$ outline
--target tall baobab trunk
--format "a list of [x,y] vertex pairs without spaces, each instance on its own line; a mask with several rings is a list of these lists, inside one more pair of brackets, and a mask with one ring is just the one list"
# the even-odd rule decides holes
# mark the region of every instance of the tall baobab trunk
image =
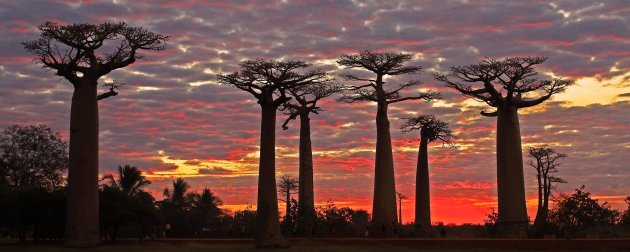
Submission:
[[532,237],[537,238],[544,238],[544,233],[545,227],[548,215],[548,203],[550,191],[551,186],[545,176],[539,176],[538,181],[539,187],[539,191],[538,206],[535,220],[532,229]]
[[387,103],[379,101],[376,119],[377,131],[376,153],[375,162],[375,177],[372,218],[370,232],[371,236],[384,236],[388,237],[393,235],[393,230],[397,224],[395,184],[393,160],[390,132],[390,126],[387,114]]
[[498,233],[501,237],[522,238],[526,237],[528,223],[525,198],[523,166],[520,131],[517,108],[503,105],[498,107],[497,126],[497,140],[496,144],[497,162],[498,212],[497,229]]
[[277,107],[271,102],[267,103],[263,101],[260,102],[262,112],[259,169],[256,224],[255,235],[255,246],[260,248],[269,247],[284,247],[288,246],[288,242],[281,234],[280,228],[276,187],[275,176],[275,145],[276,111]]
[[98,114],[97,85],[96,81],[86,81],[75,86],[71,105],[69,159],[68,182],[65,243],[69,246],[78,247],[98,246],[100,240],[99,231],[98,172],[99,119]]
[[300,131],[299,154],[299,180],[298,203],[298,232],[302,235],[306,235],[307,237],[311,237],[315,220],[314,195],[313,172],[313,166],[311,142],[310,129],[310,119],[308,114],[300,114]]
[[420,141],[417,165],[416,184],[415,218],[415,237],[430,237],[431,220],[430,217],[430,190],[429,181],[428,158],[428,138],[426,134],[425,129],[421,129],[420,134]]

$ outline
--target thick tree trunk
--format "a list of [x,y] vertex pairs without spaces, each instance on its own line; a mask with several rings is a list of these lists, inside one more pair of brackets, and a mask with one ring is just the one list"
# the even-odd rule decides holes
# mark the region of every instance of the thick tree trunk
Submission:
[[[532,228],[531,237],[536,238],[544,238],[544,229],[543,225],[546,218],[545,214],[543,212],[543,192],[544,188],[542,180],[542,174],[540,174],[543,170],[538,170],[537,178],[538,186],[538,201],[536,217]],[[538,169],[542,169],[542,167],[538,167]]]
[[72,99],[70,121],[70,137],[69,156],[70,162],[68,172],[67,211],[65,245],[75,247],[84,247],[97,246],[100,240],[99,231],[98,173],[99,120],[98,116],[97,85],[96,81],[90,82],[85,81],[75,88]]
[[372,216],[370,231],[370,236],[383,237],[392,237],[394,229],[397,223],[395,184],[393,159],[390,132],[390,127],[387,114],[387,104],[383,102],[378,104],[378,109],[376,118],[377,132],[376,152],[375,163],[374,190]]
[[416,186],[415,216],[415,237],[431,237],[430,199],[430,194],[428,162],[428,137],[421,131],[419,150],[417,163]]
[[527,233],[527,228],[528,224],[525,198],[523,166],[521,140],[519,122],[517,109],[509,106],[501,106],[498,108],[497,127],[497,162],[498,212],[497,229],[499,237],[520,238],[525,238]]
[[298,233],[302,236],[311,237],[315,220],[314,195],[313,172],[313,166],[311,142],[310,129],[310,120],[307,113],[300,116],[300,131],[299,154],[299,180],[298,203]]
[[276,106],[262,102],[261,105],[262,110],[261,127],[260,153],[258,187],[256,224],[255,235],[255,246],[259,248],[274,247],[288,247],[288,242],[281,234],[279,219],[277,196],[275,176],[275,134]]

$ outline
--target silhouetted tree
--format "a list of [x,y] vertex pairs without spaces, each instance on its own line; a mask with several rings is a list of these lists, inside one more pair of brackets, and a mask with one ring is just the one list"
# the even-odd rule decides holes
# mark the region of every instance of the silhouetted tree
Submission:
[[497,228],[498,214],[493,207],[490,213],[486,215],[486,219],[484,219],[484,225],[483,223],[484,228],[491,238],[496,236]]
[[585,185],[575,189],[575,193],[570,195],[560,194],[556,207],[550,213],[550,221],[561,229],[564,233],[565,237],[571,237],[578,233],[585,231],[590,228],[595,228],[605,226],[611,226],[615,224],[620,214],[617,210],[611,209],[610,205],[606,202],[600,205],[598,200],[591,198],[591,193],[585,190]]
[[282,200],[286,202],[286,207],[284,221],[286,227],[285,232],[287,228],[290,234],[293,229],[292,227],[295,220],[291,219],[291,196],[292,192],[298,189],[298,180],[288,175],[283,175],[279,180],[277,184],[278,190],[280,194],[286,197],[286,200]]
[[534,159],[529,161],[529,165],[535,169],[537,173],[538,195],[538,204],[536,216],[531,233],[533,237],[540,238],[544,237],[545,226],[548,218],[549,206],[549,196],[554,188],[553,183],[567,183],[565,180],[557,176],[551,175],[558,172],[557,168],[560,166],[560,159],[566,157],[566,155],[555,151],[555,150],[545,145],[542,146],[532,147],[529,148],[529,156]]
[[191,194],[192,202],[192,207],[190,212],[191,222],[192,225],[195,226],[196,232],[201,232],[204,228],[207,229],[211,227],[215,232],[219,232],[218,228],[220,227],[219,219],[224,212],[219,208],[223,203],[219,197],[215,196],[213,192],[208,188],[204,188],[201,194],[195,193]]
[[63,181],[62,174],[68,167],[68,160],[67,143],[62,140],[60,135],[45,125],[34,125],[26,126],[12,125],[0,132],[0,184],[7,184],[10,188],[17,189],[29,187],[39,187],[49,190],[53,190],[61,185]]
[[356,54],[342,55],[336,63],[347,68],[357,68],[369,71],[374,75],[373,79],[361,77],[351,73],[345,73],[340,76],[348,80],[364,82],[360,85],[353,85],[348,88],[349,92],[339,99],[349,103],[363,101],[377,102],[377,111],[376,120],[377,132],[375,162],[374,194],[370,235],[379,236],[384,225],[386,229],[385,236],[392,236],[394,227],[397,222],[394,168],[391,141],[387,111],[389,104],[410,100],[430,100],[440,98],[439,94],[435,92],[421,92],[413,96],[403,96],[402,91],[408,88],[417,88],[421,83],[415,80],[404,83],[393,89],[386,89],[384,77],[420,73],[422,69],[420,66],[410,66],[405,64],[412,59],[412,54],[398,53],[377,53],[366,50]]
[[256,217],[257,216],[256,211],[251,205],[248,205],[246,209],[240,210],[234,212],[234,224],[238,227],[241,237],[250,237],[251,233],[255,231],[255,227]]
[[627,196],[625,200],[626,205],[627,203],[627,208],[622,214],[620,222],[622,225],[626,230],[630,230],[630,196]]
[[154,206],[154,200],[151,195],[143,191],[143,187],[151,183],[145,178],[137,167],[126,165],[124,166],[118,166],[118,180],[112,174],[104,175],[102,180],[109,182],[101,186],[99,201],[100,210],[100,221],[104,236],[108,236],[110,242],[115,243],[119,229],[123,226],[127,226],[135,222],[140,226],[143,233],[138,234],[142,237],[146,234],[144,227],[157,223],[157,213]]
[[396,192],[399,203],[398,208],[399,212],[399,220],[398,222],[399,228],[402,227],[403,223],[402,218],[402,201],[403,199],[407,199],[407,196],[403,195],[402,193]]
[[416,185],[415,220],[414,235],[418,237],[430,237],[431,233],[430,193],[429,182],[428,149],[428,144],[434,141],[438,140],[447,145],[453,146],[452,140],[454,137],[447,123],[438,119],[433,115],[422,115],[418,116],[403,118],[407,120],[401,127],[402,132],[420,131],[420,140],[417,164]]
[[[46,68],[56,71],[55,74],[68,80],[75,87],[71,104],[70,127],[70,163],[68,172],[67,231],[65,239],[66,244],[72,246],[94,246],[99,243],[98,190],[98,140],[99,130],[97,101],[102,99],[116,95],[116,84],[111,84],[108,92],[97,95],[98,79],[116,69],[126,67],[142,57],[137,51],[142,50],[163,50],[166,36],[151,32],[143,28],[131,27],[124,23],[82,24],[60,25],[53,22],[45,22],[38,27],[41,32],[40,38],[22,43],[25,49],[35,55],[35,60]],[[98,49],[114,47],[112,51],[105,53],[99,52]],[[117,45],[109,46],[109,42]]]
[[257,214],[255,242],[256,247],[288,247],[288,241],[281,235],[279,221],[277,195],[275,187],[275,144],[276,110],[283,104],[291,99],[287,93],[287,89],[328,81],[326,74],[320,70],[300,71],[311,66],[301,61],[267,61],[259,59],[255,60],[247,60],[240,63],[241,71],[230,74],[217,74],[218,82],[224,85],[232,86],[249,93],[254,96],[261,107],[261,130],[258,191],[257,200]]
[[318,224],[316,225],[318,230],[317,232],[318,236],[340,237],[355,236],[364,236],[365,227],[369,225],[370,221],[368,212],[360,209],[356,210],[348,207],[337,207],[333,202],[327,202],[322,206],[317,207]]
[[283,104],[282,110],[288,117],[282,125],[283,129],[288,129],[287,125],[290,121],[300,117],[299,165],[298,215],[297,224],[297,231],[299,235],[305,235],[309,237],[312,235],[313,226],[316,219],[314,201],[313,168],[310,123],[310,113],[318,114],[322,109],[318,106],[317,102],[322,99],[330,96],[341,91],[342,86],[331,83],[330,80],[305,86],[290,88],[288,90],[293,99]]
[[[540,104],[555,94],[564,91],[571,81],[558,78],[551,80],[539,80],[534,67],[544,62],[548,58],[538,57],[513,57],[502,60],[486,59],[477,64],[451,67],[451,74],[435,74],[436,80],[443,82],[446,87],[452,88],[466,96],[485,103],[497,110],[492,112],[481,111],[482,116],[497,117],[497,138],[496,142],[498,198],[498,210],[499,218],[497,223],[498,235],[506,237],[526,237],[528,223],[525,198],[522,151],[518,113],[518,109],[530,107]],[[530,96],[542,92],[544,95],[535,98]],[[474,87],[469,83],[477,83],[481,87]]]
[[133,195],[142,191],[142,188],[147,185],[151,184],[137,167],[133,166],[126,165],[124,166],[118,166],[118,180],[115,179],[112,174],[105,175],[102,180],[109,180],[110,186],[116,188],[117,188],[127,195]]

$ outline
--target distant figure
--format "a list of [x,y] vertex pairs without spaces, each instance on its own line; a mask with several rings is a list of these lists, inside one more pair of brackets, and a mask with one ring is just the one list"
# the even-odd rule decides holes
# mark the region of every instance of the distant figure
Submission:
[[398,226],[396,221],[392,222],[393,231],[393,235],[396,236],[398,235]]
[[242,227],[241,225],[240,233],[241,237],[244,237],[245,236],[246,228],[244,225]]
[[441,227],[440,231],[440,235],[442,239],[443,237],[443,240],[446,236],[446,232],[445,228],[441,223],[440,227]]
[[171,225],[167,223],[165,226],[165,229],[164,234],[165,238],[171,237],[170,236]]
[[386,227],[384,223],[382,225],[382,235],[385,236],[386,234]]
[[369,236],[369,226],[367,226],[365,230],[365,232],[364,236],[367,237]]

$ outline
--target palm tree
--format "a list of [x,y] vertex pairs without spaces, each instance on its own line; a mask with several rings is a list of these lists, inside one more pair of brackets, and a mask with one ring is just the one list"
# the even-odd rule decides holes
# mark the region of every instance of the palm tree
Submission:
[[126,166],[118,166],[118,181],[114,178],[112,174],[104,175],[103,180],[110,180],[110,186],[120,189],[123,192],[128,195],[134,195],[141,191],[143,187],[152,183],[145,178],[140,171],[136,166],[124,165]]

